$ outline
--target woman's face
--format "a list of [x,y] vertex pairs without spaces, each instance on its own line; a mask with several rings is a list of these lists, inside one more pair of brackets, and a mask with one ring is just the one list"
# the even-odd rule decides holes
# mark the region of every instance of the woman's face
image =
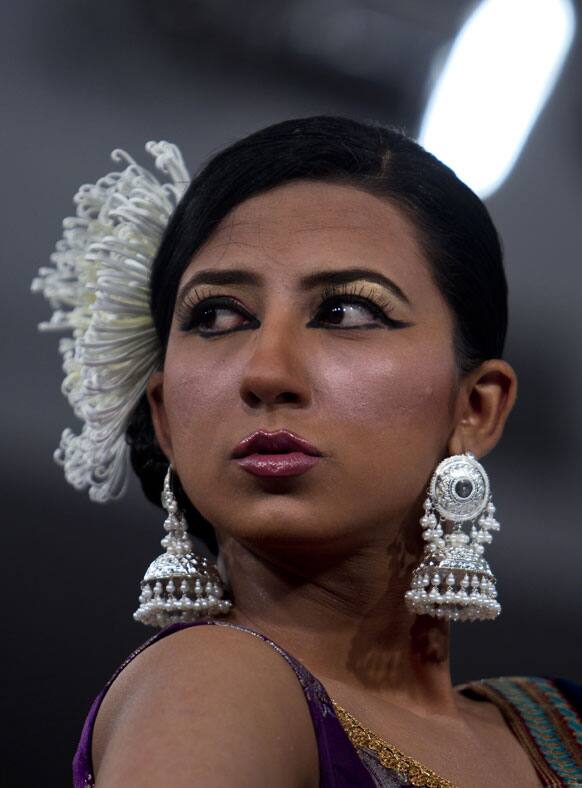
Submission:
[[[346,185],[296,181],[250,199],[233,209],[190,263],[182,277],[162,374],[150,380],[150,394],[159,440],[192,503],[220,534],[257,547],[277,544],[286,548],[310,544],[342,550],[392,536],[402,523],[417,519],[430,475],[445,451],[454,425],[458,380],[454,356],[452,314],[433,280],[411,224],[390,202]],[[299,476],[259,477],[247,472],[231,456],[236,443],[258,429],[273,431],[286,428],[313,443],[323,455],[311,469]],[[245,271],[255,282],[216,284],[192,283],[192,277],[203,271]],[[340,285],[308,284],[311,276],[362,269],[351,282]],[[206,298],[204,311],[196,313],[195,305]],[[368,271],[388,282],[370,281]]]

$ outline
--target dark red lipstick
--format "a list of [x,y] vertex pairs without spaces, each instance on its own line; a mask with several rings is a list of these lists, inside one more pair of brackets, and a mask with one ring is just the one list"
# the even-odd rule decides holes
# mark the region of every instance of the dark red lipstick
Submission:
[[296,476],[304,473],[318,463],[322,453],[313,445],[299,436],[287,430],[281,430],[274,432],[263,430],[258,430],[245,438],[236,446],[231,455],[241,467],[253,475],[262,476]]

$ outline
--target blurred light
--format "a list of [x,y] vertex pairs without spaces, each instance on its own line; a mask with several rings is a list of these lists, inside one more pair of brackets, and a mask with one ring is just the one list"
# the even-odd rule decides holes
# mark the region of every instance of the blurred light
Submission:
[[462,180],[484,199],[495,191],[509,174],[537,118],[554,87],[573,39],[576,22],[572,0],[483,0],[459,32],[429,100],[421,126],[418,142],[451,167]]

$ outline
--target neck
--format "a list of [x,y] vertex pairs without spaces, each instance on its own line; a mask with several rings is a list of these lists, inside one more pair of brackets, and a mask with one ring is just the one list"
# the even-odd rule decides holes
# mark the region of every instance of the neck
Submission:
[[229,537],[221,541],[221,552],[229,577],[234,605],[229,621],[251,627],[265,634],[300,661],[325,685],[343,687],[359,693],[370,693],[423,714],[455,712],[456,704],[449,664],[449,624],[444,621],[409,613],[404,602],[412,568],[420,561],[420,545],[411,553],[404,547],[404,538],[398,537],[389,544],[368,546],[347,556],[322,561],[321,553],[315,549],[297,554],[288,550],[274,555],[256,551]]

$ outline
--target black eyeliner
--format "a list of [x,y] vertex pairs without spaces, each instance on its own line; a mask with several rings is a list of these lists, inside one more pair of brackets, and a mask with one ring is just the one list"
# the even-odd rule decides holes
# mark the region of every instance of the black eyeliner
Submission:
[[[394,328],[403,328],[412,325],[411,323],[394,319],[379,306],[369,299],[355,295],[346,293],[345,295],[336,294],[327,297],[323,303],[332,302],[336,299],[337,303],[350,303],[361,304],[383,323]],[[364,329],[377,328],[379,324],[365,324],[354,326],[338,326],[320,321],[312,320],[307,327],[324,326],[333,330],[359,330]]]
[[[185,332],[192,331],[196,325],[196,321],[203,315],[206,310],[210,311],[214,309],[227,308],[238,312],[249,320],[256,320],[243,311],[236,301],[226,296],[213,296],[206,297],[194,304],[184,301],[179,308],[177,314],[177,318],[180,330]],[[239,329],[231,329],[225,332],[214,332],[215,333],[229,333],[234,330],[241,330]],[[208,334],[212,334],[213,332],[208,332]]]
[[[179,330],[183,332],[195,332],[199,336],[208,338],[220,336],[260,326],[260,322],[254,318],[233,298],[210,293],[200,298],[195,290],[198,301],[193,303],[188,296],[181,302],[177,310],[177,319]],[[377,303],[369,297],[359,295],[363,292],[364,286],[357,292],[347,284],[326,286],[322,291],[316,313],[320,311],[325,304],[342,303],[349,303],[361,305],[375,318],[385,325],[393,329],[409,327],[413,323],[397,320],[390,317],[391,306],[390,302]],[[221,331],[195,331],[196,326],[204,312],[222,308],[237,312],[251,322],[238,327]],[[382,328],[378,323],[364,324],[353,326],[343,326],[323,321],[311,320],[306,327],[346,331]]]

